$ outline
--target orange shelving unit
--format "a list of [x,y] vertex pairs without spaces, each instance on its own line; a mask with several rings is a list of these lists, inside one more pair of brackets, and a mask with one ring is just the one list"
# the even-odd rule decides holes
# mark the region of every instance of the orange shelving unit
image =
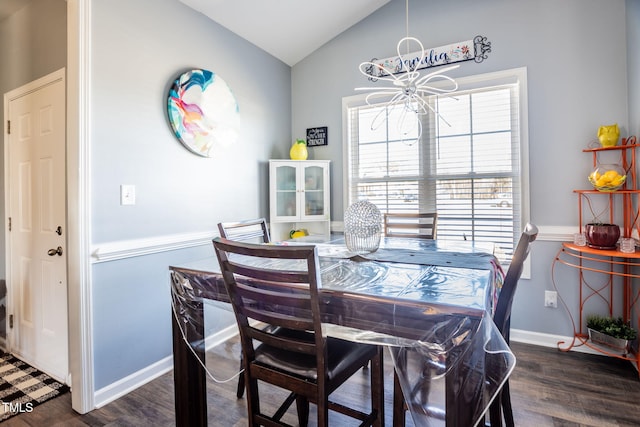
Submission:
[[[574,335],[572,342],[558,341],[558,348],[563,351],[568,351],[575,347],[583,345],[610,356],[633,361],[640,371],[640,353],[633,347],[630,353],[623,353],[591,342],[588,338],[585,310],[592,306],[600,307],[605,306],[610,316],[622,317],[624,321],[629,321],[637,328],[640,321],[640,316],[638,312],[640,296],[639,286],[634,284],[634,279],[640,279],[640,252],[637,247],[635,253],[624,253],[616,249],[598,249],[564,242],[557,254],[552,267],[552,278],[557,264],[568,266],[579,270],[578,279],[579,305],[578,316],[574,319],[569,308],[565,306],[572,320]],[[636,165],[636,150],[640,145],[635,144],[635,136],[622,140],[622,145],[584,149],[583,152],[592,153],[594,168],[598,163],[598,155],[603,152],[619,151],[622,165],[627,175],[624,186],[619,190],[611,192],[602,192],[594,189],[588,190],[573,190],[578,196],[579,228],[583,232],[583,204],[585,200],[590,203],[589,196],[606,198],[609,223],[615,223],[616,218],[622,218],[621,237],[632,237],[634,228],[639,231],[638,218],[640,211],[640,191],[637,187]],[[594,285],[593,278],[601,278],[598,283]],[[561,297],[560,291],[555,284],[555,277],[553,283]],[[565,293],[570,289],[562,289]]]

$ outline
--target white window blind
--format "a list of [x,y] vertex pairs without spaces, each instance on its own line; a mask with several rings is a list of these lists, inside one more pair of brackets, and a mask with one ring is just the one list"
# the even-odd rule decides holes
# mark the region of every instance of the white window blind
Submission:
[[525,221],[523,217],[523,191],[524,185],[522,165],[521,117],[521,79],[505,78],[503,83],[492,79],[446,96],[432,96],[426,100],[440,115],[430,114],[422,117],[423,134],[416,142],[417,129],[403,139],[398,127],[400,113],[382,104],[377,106],[363,105],[358,98],[347,104],[347,191],[348,204],[365,199],[377,205],[382,212],[438,212],[437,235],[439,239],[468,240],[496,243],[501,261],[508,263]]

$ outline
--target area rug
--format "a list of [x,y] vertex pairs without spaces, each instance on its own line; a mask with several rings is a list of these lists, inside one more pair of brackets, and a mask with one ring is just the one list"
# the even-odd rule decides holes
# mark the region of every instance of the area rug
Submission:
[[3,354],[0,358],[0,422],[20,413],[32,412],[34,407],[69,391],[69,387],[61,383],[10,354]]

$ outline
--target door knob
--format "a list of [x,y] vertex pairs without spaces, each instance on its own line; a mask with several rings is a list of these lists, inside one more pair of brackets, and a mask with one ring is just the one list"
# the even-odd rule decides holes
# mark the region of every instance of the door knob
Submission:
[[54,255],[62,256],[63,252],[63,250],[61,246],[58,246],[57,249],[52,249],[48,250],[48,255],[51,256],[56,256]]

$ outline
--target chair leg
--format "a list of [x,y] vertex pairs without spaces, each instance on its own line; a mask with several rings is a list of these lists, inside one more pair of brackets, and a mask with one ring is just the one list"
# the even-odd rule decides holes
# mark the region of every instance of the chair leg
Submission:
[[240,369],[242,370],[238,377],[238,382],[236,395],[238,399],[242,398],[244,394],[245,387],[245,383],[243,367],[243,359],[241,354],[240,363]]
[[370,373],[371,395],[371,406],[373,411],[376,411],[377,416],[373,424],[374,427],[384,427],[384,370],[383,355],[384,347],[378,345],[377,350],[377,356],[371,360]]
[[510,398],[509,385],[508,380],[504,385],[502,391],[501,399],[502,409],[504,417],[506,427],[515,427],[514,421],[511,402]]
[[489,409],[489,418],[491,427],[502,427],[502,413],[501,409],[502,399],[502,391],[496,396]]
[[317,423],[318,427],[328,427],[329,408],[328,399],[326,395],[323,398],[322,394],[324,393],[319,393],[317,404]]
[[308,399],[303,396],[298,395],[296,398],[296,404],[298,416],[299,426],[302,427],[308,427],[309,409],[309,403]]
[[250,379],[250,385],[249,383],[246,399],[247,403],[249,427],[253,427],[258,425],[258,421],[256,419],[256,414],[260,414],[260,403],[258,389],[258,382],[254,379]]

